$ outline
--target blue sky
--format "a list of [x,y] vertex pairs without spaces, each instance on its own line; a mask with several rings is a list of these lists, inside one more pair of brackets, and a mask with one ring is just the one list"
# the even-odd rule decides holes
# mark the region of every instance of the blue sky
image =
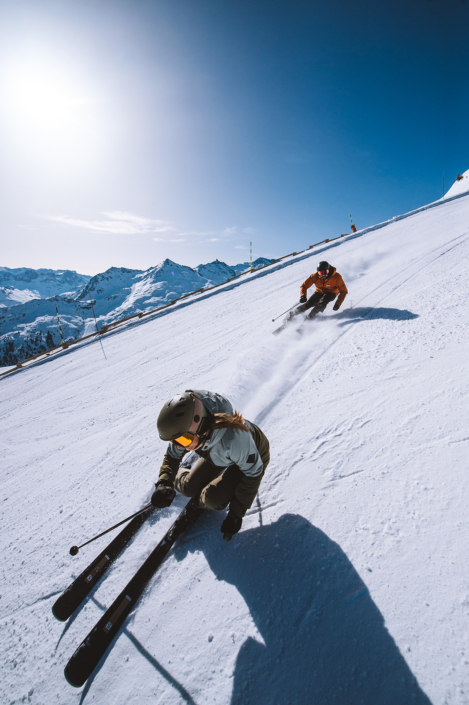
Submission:
[[0,266],[68,268],[92,275],[113,265],[144,269],[168,258],[191,266],[218,258],[232,264],[248,259],[251,239],[255,256],[276,257],[350,230],[350,212],[359,229],[441,198],[443,170],[447,189],[469,165],[467,134],[469,0],[398,0],[382,3],[371,0],[161,0],[73,0],[63,1],[3,0],[0,9],[0,190],[2,254]]

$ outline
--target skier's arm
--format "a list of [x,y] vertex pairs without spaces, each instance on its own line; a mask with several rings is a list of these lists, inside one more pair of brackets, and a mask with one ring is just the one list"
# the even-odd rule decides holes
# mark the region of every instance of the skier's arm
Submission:
[[178,448],[175,444],[170,443],[162,463],[159,474],[159,481],[163,481],[166,483],[173,483],[182,459],[187,451],[182,448]]
[[336,310],[338,310],[343,302],[345,298],[348,293],[348,290],[344,282],[342,277],[339,275],[338,285],[339,291],[339,295],[335,303],[334,308]]
[[318,273],[313,273],[315,274],[310,275],[302,284],[300,288],[300,293],[301,297],[306,297],[307,295],[307,290],[316,282],[318,278]]

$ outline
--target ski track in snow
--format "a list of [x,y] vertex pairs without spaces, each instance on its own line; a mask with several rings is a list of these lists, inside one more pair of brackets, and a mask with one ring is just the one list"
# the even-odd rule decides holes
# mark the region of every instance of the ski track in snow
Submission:
[[[467,587],[467,371],[468,228],[469,199],[462,198],[329,247],[268,274],[104,338],[105,360],[100,347],[91,343],[3,380],[1,421],[3,581],[0,602],[2,673],[0,696],[5,703],[233,703],[337,703],[467,705],[469,591]],[[61,672],[72,652],[144,560],[185,503],[183,498],[149,520],[77,613],[63,626],[49,612],[54,599],[103,547],[108,536],[70,558],[68,546],[97,533],[148,501],[164,449],[156,435],[155,418],[165,399],[186,388],[207,388],[226,394],[248,419],[260,424],[271,441],[272,458],[256,502],[246,516],[241,533],[229,545],[220,540],[220,515],[205,514],[191,533],[181,539],[151,583],[88,684],[78,692],[66,685]],[[299,285],[324,256],[339,269],[350,291],[338,315],[330,309],[296,334],[296,324],[274,337],[271,319],[298,298]]]

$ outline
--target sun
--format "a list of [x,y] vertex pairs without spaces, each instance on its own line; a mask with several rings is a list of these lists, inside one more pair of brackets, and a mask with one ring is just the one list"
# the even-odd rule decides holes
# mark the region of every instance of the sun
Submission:
[[97,148],[99,140],[99,128],[98,101],[94,97],[85,77],[72,68],[62,65],[60,61],[44,61],[34,57],[12,63],[4,70],[1,80],[3,115],[6,120],[7,128],[19,151],[29,154],[31,158],[50,165],[62,163],[71,166],[88,161],[92,153]]
[[11,107],[20,119],[45,126],[50,125],[56,126],[73,119],[73,94],[70,86],[56,76],[46,75],[39,70],[25,68],[21,71],[17,71],[15,76],[11,76],[10,93]]

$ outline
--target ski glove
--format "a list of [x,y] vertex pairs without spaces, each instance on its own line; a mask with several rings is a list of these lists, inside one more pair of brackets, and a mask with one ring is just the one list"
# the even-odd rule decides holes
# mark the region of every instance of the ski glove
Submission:
[[170,484],[165,481],[160,481],[156,484],[156,488],[152,495],[151,500],[150,499],[152,505],[157,508],[162,508],[169,507],[174,499],[176,492],[171,484]]
[[230,511],[226,517],[221,526],[221,532],[232,535],[239,532],[242,524],[242,519]]
[[337,303],[333,306],[333,310],[335,311],[338,311],[340,307]]
[[299,303],[302,304],[306,303],[307,301],[307,297],[303,295],[303,296],[300,297]]

